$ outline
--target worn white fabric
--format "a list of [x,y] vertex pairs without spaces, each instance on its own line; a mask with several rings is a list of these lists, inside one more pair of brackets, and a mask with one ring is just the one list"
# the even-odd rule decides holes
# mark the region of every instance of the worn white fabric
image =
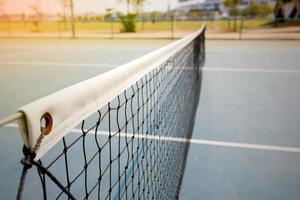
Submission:
[[137,59],[112,70],[108,72],[66,88],[60,91],[24,106],[19,109],[20,112],[24,113],[26,122],[22,123],[20,129],[24,143],[29,149],[34,149],[41,134],[40,120],[44,113],[48,113],[52,116],[53,122],[53,126],[50,134],[44,136],[39,147],[36,151],[35,161],[39,159],[64,136],[72,129],[83,120],[95,112],[114,98],[148,73],[157,67],[199,35],[204,30],[204,25],[201,29],[179,40],[157,50]]

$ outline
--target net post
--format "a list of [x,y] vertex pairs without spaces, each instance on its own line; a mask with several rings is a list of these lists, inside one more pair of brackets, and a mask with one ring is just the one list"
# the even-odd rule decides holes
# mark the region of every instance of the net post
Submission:
[[172,11],[172,15],[171,30],[171,38],[174,39],[175,37],[175,11]]
[[58,36],[61,40],[61,33],[60,22],[58,20],[57,25]]
[[206,59],[205,55],[206,56],[205,52],[206,46],[205,47],[206,42],[205,44],[206,37],[205,36],[206,32],[207,24],[204,24],[204,26],[202,34],[202,42],[201,40],[202,45],[201,43],[202,49],[202,55],[203,53],[202,57],[203,55],[202,60],[202,64],[206,63],[205,62],[205,57]]
[[111,16],[111,39],[114,39],[114,20]]
[[9,37],[12,37],[12,30],[11,25],[11,21],[8,21],[7,23],[8,27],[8,31]]
[[239,36],[239,40],[242,40],[242,35],[243,29],[244,19],[242,16],[240,19],[240,25]]
[[72,34],[72,38],[75,39],[76,37],[75,30],[75,26],[74,11],[74,7],[73,0],[70,0],[71,19]]

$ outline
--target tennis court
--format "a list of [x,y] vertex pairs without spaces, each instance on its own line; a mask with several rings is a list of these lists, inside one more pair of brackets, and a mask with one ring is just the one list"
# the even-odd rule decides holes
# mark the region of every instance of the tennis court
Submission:
[[[202,83],[200,99],[184,177],[180,195],[181,199],[196,199],[200,197],[204,199],[298,199],[300,195],[300,171],[299,167],[300,161],[299,130],[300,112],[300,75],[299,64],[300,43],[284,41],[277,42],[249,41],[237,42],[239,41],[215,42],[208,41],[207,46],[206,61],[202,75]],[[136,41],[110,40],[65,40],[36,41],[26,40],[2,40],[1,51],[1,117],[12,114],[16,108],[32,101],[78,82],[110,70],[122,64],[139,57],[173,41],[163,40]],[[17,127],[1,127],[1,153],[0,192],[6,200],[15,198],[22,166],[20,162],[22,155],[22,144]]]

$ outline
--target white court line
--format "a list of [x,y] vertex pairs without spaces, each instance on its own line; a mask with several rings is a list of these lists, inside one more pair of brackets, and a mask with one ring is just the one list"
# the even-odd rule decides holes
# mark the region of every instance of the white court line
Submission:
[[17,61],[0,61],[0,64],[7,65],[15,65],[19,64],[24,65],[30,65],[47,66],[72,66],[89,67],[115,67],[119,65],[114,64],[103,64],[85,63],[74,63],[56,62],[35,62]]
[[[118,66],[120,65],[114,64],[104,64],[84,63],[75,63],[55,62],[36,62],[18,61],[0,61],[0,66],[1,64],[6,65],[28,65],[47,66],[71,66],[90,67],[106,67],[113,68]],[[212,71],[239,72],[255,72],[274,73],[300,73],[300,70],[285,70],[269,69],[271,70],[265,69],[257,69],[243,68],[245,69],[239,68],[221,68],[209,67],[205,67],[201,69],[204,71]]]
[[6,54],[0,56],[1,59],[5,58],[9,58],[18,56],[22,55],[20,56],[28,54],[37,53],[37,55],[44,51],[48,51],[44,49],[38,49],[40,50],[34,49],[31,50],[20,50],[20,52],[16,52],[12,54],[8,54],[4,55]]
[[209,67],[205,67],[201,69],[204,71],[220,71],[237,72],[256,72],[273,73],[300,73],[300,70],[286,70],[270,69],[257,69],[243,68],[245,69],[239,68],[219,68]]
[[[147,139],[156,140],[160,140],[178,142],[186,143],[199,144],[214,146],[228,147],[237,148],[247,149],[264,150],[274,151],[287,152],[300,153],[300,148],[295,147],[281,146],[265,145],[255,144],[243,143],[227,142],[212,140],[191,139],[185,138],[171,137],[157,136],[141,134],[135,134],[135,138]],[[121,138],[122,137],[126,137],[130,138],[134,135],[131,133],[120,133]],[[98,131],[97,133],[98,135],[109,136],[109,132],[105,131]],[[81,133],[83,132],[79,129],[74,129],[70,132],[77,133]],[[5,126],[8,127],[12,127],[14,128],[19,127],[15,124],[9,124]],[[94,130],[93,130],[88,133],[93,134],[94,134]]]

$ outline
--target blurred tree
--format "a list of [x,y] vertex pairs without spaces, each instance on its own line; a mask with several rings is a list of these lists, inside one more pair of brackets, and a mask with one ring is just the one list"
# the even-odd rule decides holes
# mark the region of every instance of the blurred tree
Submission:
[[39,22],[42,18],[43,17],[43,13],[41,9],[38,1],[37,1],[30,6],[31,9],[34,14],[33,24],[35,27],[35,31],[37,32],[41,31],[39,29]]
[[196,19],[198,19],[202,17],[202,11],[199,9],[191,9],[190,11],[189,9],[188,16],[188,17],[195,20]]
[[112,19],[112,8],[106,8],[105,11],[106,9],[106,14],[104,16],[105,21],[111,21]]
[[265,17],[273,12],[273,8],[269,5],[259,5],[255,2],[257,1],[252,1],[250,5],[248,7],[241,11],[241,13],[243,16],[250,17]]
[[259,7],[259,15],[263,17],[265,17],[274,12],[274,8],[272,6],[268,5],[263,5]]
[[[121,20],[122,26],[123,26],[123,30],[121,31],[128,32],[135,32],[136,30],[136,19],[137,17],[141,12],[143,8],[143,6],[146,0],[126,0],[127,8],[127,15],[123,15],[119,13],[118,15]],[[133,5],[135,9],[135,13],[130,13],[130,6]],[[121,2],[126,1],[124,0],[117,0]],[[143,21],[142,22],[143,24]]]
[[161,15],[158,11],[154,11],[152,12],[151,13],[151,19],[152,23],[155,23],[156,21],[161,19]]
[[143,7],[146,1],[147,0],[132,0],[133,6],[135,7],[136,13],[140,13],[143,12]]
[[123,28],[121,31],[124,32],[136,32],[136,15],[134,14],[128,13],[130,14],[124,15],[120,15],[119,17],[121,21]]
[[242,12],[244,16],[252,18],[251,17],[259,16],[258,15],[259,9],[259,5],[256,5],[258,4],[254,1],[252,1],[248,7],[247,7],[242,11],[240,12]]
[[283,6],[285,2],[283,1],[285,0],[277,0],[276,3],[274,10],[275,21],[275,25],[276,27],[276,22],[280,22],[284,21],[284,17]]
[[82,22],[83,20],[83,16],[79,15],[77,18],[78,21]]
[[63,9],[62,22],[63,20],[64,26],[65,31],[67,31],[67,14],[65,13],[69,13],[71,6],[70,0],[61,0],[59,1]]
[[147,1],[145,0],[132,0],[132,2],[135,8],[135,11],[138,16],[139,17],[142,24],[142,30],[144,30],[144,10],[143,12],[145,2]]
[[131,0],[118,0],[116,1],[123,2],[125,1],[126,2],[127,14],[126,12],[127,16],[130,12],[130,8]]
[[234,26],[233,30],[236,31],[237,29],[237,21],[238,11],[238,7],[242,1],[243,0],[225,0],[224,2],[224,6],[228,8],[229,9],[229,13],[230,17],[233,17],[234,21]]
[[85,15],[84,17],[83,15],[83,22],[88,22],[89,21],[89,17]]
[[139,13],[142,9],[144,4],[146,1],[147,0],[118,0],[120,2],[124,2],[124,1],[126,2],[127,12],[127,16],[130,12],[130,9],[131,5],[134,6],[135,10],[135,13]]
[[73,38],[77,37],[75,35],[75,20],[74,11],[73,0],[60,0],[60,3],[63,8],[63,17],[64,15],[63,19],[65,30],[66,32],[67,28],[67,17],[66,13],[69,12],[70,14],[70,20],[71,24],[72,36]]

